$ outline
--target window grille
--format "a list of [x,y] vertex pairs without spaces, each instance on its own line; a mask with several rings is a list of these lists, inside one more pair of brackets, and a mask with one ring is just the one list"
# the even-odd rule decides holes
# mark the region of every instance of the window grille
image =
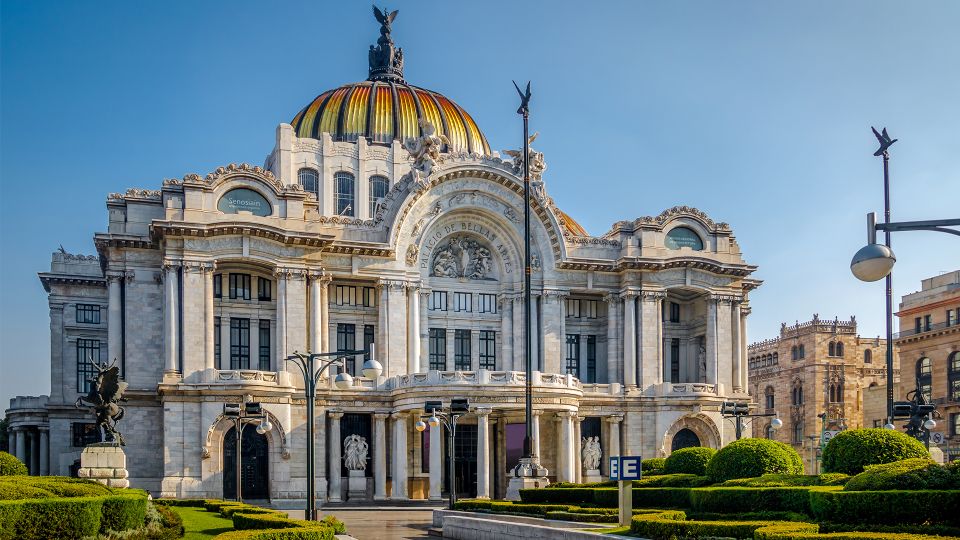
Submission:
[[352,306],[357,304],[356,291],[356,286],[336,285],[335,290],[336,304],[340,306]]
[[215,364],[217,369],[222,369],[221,364],[221,318],[217,316],[214,319],[214,342]]
[[497,313],[497,299],[495,294],[484,294],[482,293],[478,295],[479,297],[479,312],[484,313]]
[[76,322],[79,324],[100,324],[101,322],[100,306],[92,304],[76,304]]
[[472,368],[471,353],[471,334],[470,330],[464,329],[455,329],[454,358],[454,366],[456,371],[470,371]]
[[213,279],[214,297],[217,298],[222,298],[222,274],[217,273],[213,275]]
[[101,360],[101,356],[100,341],[95,339],[77,339],[76,345],[77,355],[77,372],[78,390],[85,394],[90,392],[92,384],[91,379],[96,377],[98,371],[90,362],[99,364]]
[[596,381],[597,354],[596,347],[596,335],[588,335],[586,344],[587,348],[586,353],[587,368],[586,381],[588,383],[595,383]]
[[472,293],[455,292],[454,295],[454,311],[459,312],[472,312]]
[[246,318],[230,318],[230,330],[231,334],[230,343],[230,369],[234,370],[241,369],[250,369],[250,330],[249,326],[250,320]]
[[565,301],[565,309],[567,318],[580,318],[580,310],[581,304],[579,299],[575,299],[567,298]]
[[446,329],[442,328],[429,328],[429,369],[441,371],[446,370]]
[[229,273],[229,298],[234,299],[251,300],[251,276],[248,274]]
[[272,301],[272,283],[270,279],[261,277],[258,277],[258,286],[258,301]]
[[317,170],[310,168],[301,168],[298,172],[298,180],[304,191],[316,194],[319,194],[319,176]]
[[355,208],[355,187],[354,176],[350,173],[341,171],[336,173],[334,177],[335,187],[335,210],[337,215],[354,217],[356,215]]
[[389,186],[389,182],[387,178],[382,176],[372,176],[369,181],[369,216],[371,219],[375,216],[378,204],[387,194]]
[[566,373],[572,375],[579,377],[580,361],[580,334],[568,334],[566,337]]
[[479,352],[478,365],[479,369],[496,370],[496,331],[483,330],[479,332]]
[[447,303],[447,291],[431,291],[429,309],[437,311],[447,311],[448,308]]
[[259,320],[259,367],[258,369],[262,371],[270,371],[271,345],[271,325],[270,320]]
[[[339,323],[337,326],[337,350],[342,351],[355,350],[356,339],[355,332],[356,332],[354,324]],[[345,372],[353,374],[356,369],[354,356],[350,356],[345,359]]]
[[373,287],[363,287],[362,292],[362,305],[365,307],[375,307],[378,305],[377,300],[377,289]]
[[589,319],[597,319],[597,308],[598,302],[595,300],[582,300],[581,303],[581,312],[583,317]]

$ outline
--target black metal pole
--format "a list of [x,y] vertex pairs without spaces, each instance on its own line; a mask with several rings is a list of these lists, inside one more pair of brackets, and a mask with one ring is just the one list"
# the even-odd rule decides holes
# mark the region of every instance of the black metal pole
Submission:
[[736,417],[736,440],[740,440],[742,436],[742,416],[738,415]]
[[307,479],[307,506],[305,515],[305,519],[312,521],[316,519],[315,484],[315,473],[314,469],[315,461],[314,418],[315,412],[314,408],[315,404],[315,386],[313,374],[314,370],[314,357],[311,355],[307,355],[307,365],[304,371],[307,376],[304,377],[306,397],[307,419],[307,465],[306,469]]
[[453,510],[457,500],[456,491],[455,464],[455,424],[447,424],[448,434],[448,446],[447,450],[448,464],[448,490],[449,508]]
[[[885,277],[886,297],[886,332],[887,410],[888,423],[893,423],[894,390],[893,361],[894,353],[893,330],[893,305],[892,272]],[[891,220],[889,174],[889,152],[885,150],[883,154],[884,184],[884,221],[887,225]],[[885,231],[885,244],[889,249],[891,246],[891,236],[890,231]]]
[[523,120],[523,163],[524,185],[524,313],[525,371],[525,424],[524,457],[530,458],[534,457],[532,440],[533,436],[532,416],[532,373],[533,369],[532,346],[532,316],[531,275],[532,275],[530,229],[530,188],[528,127],[529,111],[526,100],[521,105],[521,112]]

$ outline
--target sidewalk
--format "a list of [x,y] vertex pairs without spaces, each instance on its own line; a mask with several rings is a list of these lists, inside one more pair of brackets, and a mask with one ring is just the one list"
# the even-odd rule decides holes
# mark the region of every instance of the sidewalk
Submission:
[[[333,515],[344,522],[346,526],[347,533],[358,540],[382,540],[424,539],[429,537],[428,531],[432,524],[432,508],[384,507],[356,507],[320,508],[320,516]],[[290,517],[302,519],[304,514],[303,510],[288,510]]]

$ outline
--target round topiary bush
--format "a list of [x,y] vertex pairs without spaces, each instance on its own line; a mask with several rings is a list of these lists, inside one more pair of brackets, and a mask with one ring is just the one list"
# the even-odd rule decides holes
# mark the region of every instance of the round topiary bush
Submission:
[[669,474],[681,473],[690,474],[701,476],[705,475],[707,465],[710,460],[716,453],[715,449],[707,447],[688,447],[674,451],[665,461],[664,471]]
[[9,453],[0,451],[0,476],[28,475],[28,470],[25,464],[18,460],[16,457]]
[[736,441],[719,450],[707,464],[706,475],[715,483],[737,478],[752,478],[772,473],[783,474],[803,474],[803,464],[800,455],[791,447],[783,443],[767,439],[748,438]]
[[899,431],[876,428],[868,428],[842,431],[830,440],[822,452],[823,472],[838,472],[852,475],[856,475],[864,471],[865,466],[870,465],[890,463],[911,458],[929,458],[930,454],[919,441]]
[[649,458],[642,460],[641,465],[642,472],[646,472],[662,470],[665,466],[666,458]]

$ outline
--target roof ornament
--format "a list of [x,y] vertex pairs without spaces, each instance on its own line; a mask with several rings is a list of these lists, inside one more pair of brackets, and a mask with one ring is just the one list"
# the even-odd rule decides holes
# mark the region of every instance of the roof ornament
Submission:
[[398,9],[391,12],[373,6],[374,17],[381,24],[380,33],[376,47],[370,45],[369,56],[369,75],[368,80],[375,81],[386,81],[403,82],[403,54],[402,49],[395,46],[390,34],[392,23],[398,14]]

